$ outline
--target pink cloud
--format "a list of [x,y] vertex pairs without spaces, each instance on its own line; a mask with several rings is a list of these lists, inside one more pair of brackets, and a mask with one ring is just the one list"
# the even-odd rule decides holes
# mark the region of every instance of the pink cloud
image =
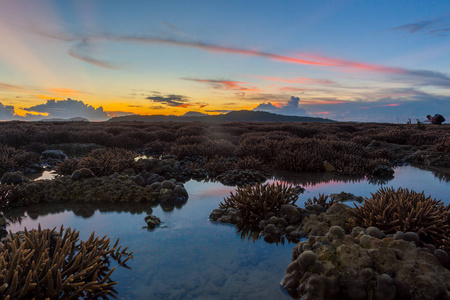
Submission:
[[197,82],[207,83],[212,85],[214,89],[229,90],[235,90],[249,92],[262,92],[262,90],[256,87],[246,87],[242,85],[247,84],[249,83],[245,82],[242,82],[230,80],[220,80],[204,79],[186,78],[182,78],[183,80],[187,80]]
[[258,78],[271,81],[276,81],[288,83],[312,84],[328,85],[336,83],[334,81],[321,79],[316,79],[302,76],[302,77],[287,78],[271,76],[261,76],[257,75],[254,77]]
[[404,74],[409,72],[406,70],[401,68],[391,67],[374,64],[353,61],[349,60],[339,59],[323,56],[318,54],[304,53],[299,53],[299,55],[312,59],[320,61],[327,65],[335,67],[339,67],[357,71],[377,72],[382,73]]

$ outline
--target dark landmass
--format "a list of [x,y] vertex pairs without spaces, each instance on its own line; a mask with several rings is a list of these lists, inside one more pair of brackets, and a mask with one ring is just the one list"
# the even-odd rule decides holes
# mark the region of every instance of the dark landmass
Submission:
[[60,118],[42,119],[41,122],[89,122],[89,120],[85,118],[81,117],[74,117],[72,118],[66,119]]
[[190,116],[191,115],[177,116],[155,115],[135,115],[115,117],[105,122],[128,122],[132,121],[147,122],[337,122],[333,120],[322,118],[301,116],[288,116],[265,112],[240,110],[242,111],[233,111],[226,114],[218,115]]

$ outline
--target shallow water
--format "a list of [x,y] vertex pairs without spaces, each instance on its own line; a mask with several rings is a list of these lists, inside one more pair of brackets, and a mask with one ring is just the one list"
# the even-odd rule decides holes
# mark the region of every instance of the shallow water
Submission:
[[[119,204],[59,204],[43,205],[27,208],[21,223],[16,222],[7,228],[14,232],[25,228],[36,228],[39,222],[43,228],[65,225],[80,230],[81,239],[87,239],[93,230],[100,236],[107,234],[114,240],[120,237],[120,244],[128,246],[134,251],[134,259],[128,264],[132,270],[119,267],[111,277],[120,283],[115,287],[119,294],[119,299],[210,299],[214,298],[229,299],[233,298],[248,299],[287,299],[291,298],[282,291],[279,284],[291,259],[292,244],[269,244],[261,240],[254,241],[240,238],[233,226],[210,222],[208,216],[221,200],[236,188],[220,184],[191,181],[185,184],[190,197],[186,205],[171,212],[165,212],[159,207],[153,207],[153,214],[161,218],[164,223],[161,227],[151,231],[141,228],[145,225],[144,218],[150,207],[144,204],[129,203]],[[368,196],[380,187],[365,180],[354,182],[354,178],[337,177],[326,174],[310,174],[296,175],[282,174],[282,181],[303,185],[307,190],[300,198],[297,204],[301,206],[306,199],[324,193],[350,192],[356,195]],[[396,169],[395,178],[384,184],[385,186],[402,187],[420,191],[424,190],[426,194],[449,203],[450,182],[439,180],[430,172],[407,166]]]

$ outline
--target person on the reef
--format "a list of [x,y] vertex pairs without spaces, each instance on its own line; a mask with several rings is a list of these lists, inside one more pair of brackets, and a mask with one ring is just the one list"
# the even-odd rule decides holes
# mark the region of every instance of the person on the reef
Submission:
[[429,115],[426,116],[428,120],[424,121],[426,122],[430,122],[428,123],[440,125],[444,122],[445,122],[445,118],[441,115],[440,114],[436,114],[436,115],[432,117]]

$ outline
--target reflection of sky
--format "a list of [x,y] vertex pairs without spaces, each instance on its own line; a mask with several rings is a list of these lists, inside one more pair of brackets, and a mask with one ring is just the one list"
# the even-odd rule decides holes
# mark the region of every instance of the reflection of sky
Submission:
[[[106,234],[114,240],[120,237],[121,244],[128,246],[134,251],[134,260],[130,262],[131,271],[123,268],[117,268],[112,279],[120,282],[117,287],[120,299],[184,299],[205,298],[276,299],[289,298],[280,290],[279,283],[285,273],[286,266],[290,263],[293,244],[278,245],[268,244],[261,240],[254,242],[240,239],[233,226],[211,222],[208,218],[209,213],[235,188],[223,186],[219,183],[205,183],[193,181],[184,184],[190,196],[186,205],[171,212],[163,212],[160,207],[154,208],[153,214],[161,218],[164,223],[161,227],[151,231],[141,228],[145,225],[143,213],[110,212],[102,213],[96,211],[92,217],[85,219],[68,211],[38,217],[35,221],[27,217],[21,225],[15,224],[9,227],[13,232],[24,228],[35,228],[39,222],[43,228],[58,228],[62,225],[80,230],[82,239],[86,239],[94,230],[99,237]],[[388,182],[388,186],[410,188],[425,193],[449,203],[448,194],[450,183],[440,181],[429,172],[410,167],[401,167],[396,170],[395,178]],[[331,184],[322,183],[308,187],[306,193],[300,197],[299,205],[307,198],[323,193],[351,192],[356,195],[368,196],[379,187],[364,181],[353,183],[340,182],[336,180]]]

